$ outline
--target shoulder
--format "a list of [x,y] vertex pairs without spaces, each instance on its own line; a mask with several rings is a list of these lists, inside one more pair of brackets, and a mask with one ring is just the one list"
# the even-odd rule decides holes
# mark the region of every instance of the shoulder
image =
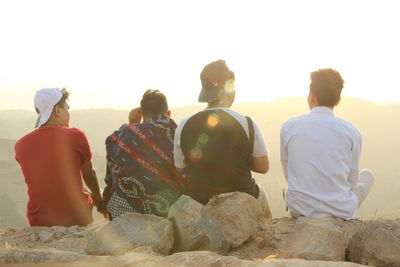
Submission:
[[17,149],[22,146],[24,146],[24,144],[29,143],[32,138],[33,137],[36,130],[33,131],[25,135],[18,140],[15,144],[15,149]]
[[201,112],[198,112],[188,116],[181,120],[177,127],[176,131],[181,131],[185,125],[186,125],[188,121],[196,119],[201,113],[202,115],[204,111],[199,111]]
[[63,127],[63,129],[64,131],[74,135],[79,135],[86,136],[86,134],[81,130],[77,128],[73,128]]
[[71,136],[75,140],[87,140],[87,137],[85,133],[81,130],[77,128],[73,128],[63,127],[62,130],[65,133]]
[[[226,108],[223,108],[225,109],[221,109],[230,115],[238,121],[238,122],[243,123],[247,121],[246,116],[239,113],[230,109]],[[254,122],[256,122],[253,119],[251,120]]]
[[291,118],[287,120],[282,124],[281,129],[281,130],[285,130],[289,129],[294,126],[301,124],[303,121],[307,120],[309,115],[307,114]]
[[359,130],[355,125],[348,121],[338,117],[335,118],[335,119],[338,124],[340,125],[347,131],[352,135],[357,138],[361,138],[361,134]]
[[[116,130],[115,130],[107,136],[106,140],[106,144],[112,137],[113,136],[119,136],[124,133],[128,131],[129,130],[129,126],[130,124],[125,123],[123,124]],[[140,124],[134,124],[136,126]]]

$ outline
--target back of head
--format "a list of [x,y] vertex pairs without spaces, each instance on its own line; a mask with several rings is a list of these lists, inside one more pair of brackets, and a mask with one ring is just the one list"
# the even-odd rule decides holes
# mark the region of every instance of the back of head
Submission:
[[34,103],[35,109],[39,116],[35,126],[35,128],[39,127],[45,124],[50,118],[52,114],[54,106],[58,106],[62,107],[68,99],[70,93],[64,88],[60,90],[57,88],[42,88],[36,92],[34,99]]
[[163,115],[168,111],[168,107],[167,100],[166,96],[158,90],[153,90],[149,89],[144,93],[140,104],[141,106],[141,111],[143,116],[146,117],[152,117],[158,115]]
[[227,67],[224,60],[217,60],[206,65],[203,69],[200,75],[201,82],[202,86],[202,90],[198,100],[201,102],[205,102],[210,103],[218,100],[219,94],[221,89],[226,89],[226,82],[235,80],[235,76],[233,72]]
[[325,69],[320,69],[311,73],[311,79],[310,90],[316,98],[320,106],[332,107],[336,106],[339,102],[341,93],[344,83],[344,81],[338,71],[330,68]]

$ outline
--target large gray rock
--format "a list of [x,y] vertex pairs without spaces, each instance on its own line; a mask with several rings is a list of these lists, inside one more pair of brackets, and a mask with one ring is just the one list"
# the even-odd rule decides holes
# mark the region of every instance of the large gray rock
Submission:
[[257,230],[257,222],[261,216],[262,211],[257,204],[256,199],[248,194],[239,192],[234,192],[215,196],[204,206],[187,196],[183,196],[172,206],[168,216],[175,224],[175,251],[208,250],[222,254],[226,254],[231,249],[239,246],[251,237]]
[[141,246],[148,246],[152,248],[154,252],[162,254],[168,254],[172,247],[174,239],[173,236],[173,224],[167,219],[147,214],[127,213],[118,217],[93,234],[88,239],[85,246],[85,251],[90,254],[97,255],[120,255]]
[[204,206],[187,195],[182,195],[171,207],[168,216],[174,224],[174,235],[175,239],[174,250],[177,251],[209,250],[211,249],[211,243],[210,238],[206,234],[200,230],[198,224],[201,218],[201,211]]
[[309,260],[340,261],[345,261],[346,240],[345,236],[337,220],[319,220],[305,217],[301,217],[296,220],[296,224],[293,230],[293,234],[288,237],[280,246],[278,253],[278,258],[297,258]]
[[212,197],[205,207],[203,209],[203,213],[208,214],[210,218],[214,221],[217,226],[219,226],[227,238],[231,248],[238,247],[254,235],[257,230],[257,223],[260,219],[262,215],[262,211],[255,198],[246,193],[238,192],[233,192]]
[[400,266],[400,221],[383,221],[381,222],[375,222],[359,228],[357,233],[353,235],[348,247],[349,253],[349,258],[351,261],[368,265],[381,266]]

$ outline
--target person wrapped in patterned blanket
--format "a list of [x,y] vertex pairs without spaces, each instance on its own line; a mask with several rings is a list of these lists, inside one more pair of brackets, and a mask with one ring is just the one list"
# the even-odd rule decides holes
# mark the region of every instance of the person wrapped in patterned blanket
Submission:
[[123,125],[106,139],[107,163],[107,170],[105,180],[107,185],[103,194],[104,199],[103,208],[108,214],[109,219],[113,219],[127,212],[136,212],[144,214],[153,214],[158,216],[167,217],[170,206],[180,197],[183,190],[183,185],[181,177],[174,167],[173,158],[173,139],[177,125],[170,117],[171,113],[168,109],[167,99],[159,90],[148,90],[144,93],[141,103],[141,107],[132,110],[129,117],[130,123]]

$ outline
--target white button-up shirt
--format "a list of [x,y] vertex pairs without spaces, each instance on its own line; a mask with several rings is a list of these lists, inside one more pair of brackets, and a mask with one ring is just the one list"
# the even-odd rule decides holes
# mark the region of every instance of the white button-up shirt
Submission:
[[289,209],[302,215],[320,218],[325,218],[333,216],[345,219],[352,219],[356,217],[358,205],[358,197],[351,191],[357,186],[359,175],[359,163],[362,139],[358,130],[350,123],[334,116],[332,109],[325,107],[314,107],[309,114],[290,119],[281,126],[281,159],[284,173],[288,183],[288,190],[286,196],[286,202]]

